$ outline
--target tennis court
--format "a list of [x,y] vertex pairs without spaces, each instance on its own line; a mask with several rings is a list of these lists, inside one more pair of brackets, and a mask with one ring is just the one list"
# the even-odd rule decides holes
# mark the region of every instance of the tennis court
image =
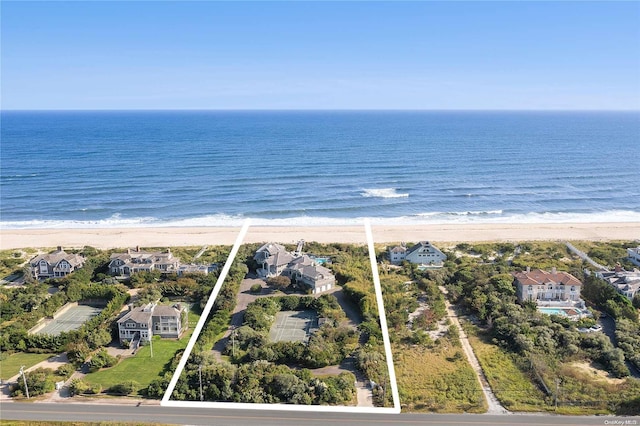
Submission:
[[33,334],[41,334],[58,335],[62,332],[66,332],[80,328],[81,325],[90,319],[96,316],[101,312],[103,308],[86,305],[78,305],[69,309],[37,331]]
[[273,342],[283,341],[294,342],[298,341],[307,343],[310,336],[314,331],[318,329],[318,317],[316,312],[312,310],[304,310],[302,311],[282,311],[277,313],[275,321],[270,330],[269,339]]

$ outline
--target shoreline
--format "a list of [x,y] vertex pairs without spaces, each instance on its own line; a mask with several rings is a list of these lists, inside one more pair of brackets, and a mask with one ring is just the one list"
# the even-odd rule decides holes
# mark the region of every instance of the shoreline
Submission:
[[[374,243],[385,243],[426,240],[439,243],[478,242],[501,241],[510,242],[521,241],[586,240],[597,241],[620,240],[640,240],[640,222],[598,222],[593,223],[441,224],[415,225],[371,225]],[[101,249],[120,248],[137,246],[154,247],[213,245],[233,245],[241,227],[148,227],[142,228],[84,228],[62,229],[0,229],[0,249],[41,248],[61,246],[71,248],[90,246]],[[284,243],[295,242],[301,239],[323,243],[345,243],[366,244],[365,226],[350,225],[340,226],[262,226],[250,226],[245,243],[273,241]]]

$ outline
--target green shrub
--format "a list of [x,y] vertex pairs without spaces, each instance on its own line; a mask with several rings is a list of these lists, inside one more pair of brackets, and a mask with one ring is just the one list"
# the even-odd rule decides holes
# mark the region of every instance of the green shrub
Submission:
[[135,381],[131,380],[132,381],[128,381],[114,385],[108,389],[108,392],[121,395],[130,395],[136,392],[140,387],[139,383]]
[[250,291],[250,292],[255,293],[260,293],[262,290],[262,286],[259,284],[255,284],[251,286]]

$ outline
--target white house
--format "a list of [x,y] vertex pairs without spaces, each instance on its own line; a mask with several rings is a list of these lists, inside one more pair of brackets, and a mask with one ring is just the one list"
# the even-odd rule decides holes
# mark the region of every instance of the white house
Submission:
[[640,266],[640,245],[639,247],[633,248],[628,248],[627,251],[628,255],[628,259],[633,263],[639,266]]
[[261,266],[257,271],[258,275],[262,277],[271,277],[281,275],[287,266],[294,258],[285,248],[284,246],[273,243],[266,243],[257,250],[254,256],[254,260]]
[[56,251],[48,254],[39,255],[30,260],[30,268],[32,275],[35,279],[42,279],[59,277],[63,277],[80,268],[84,265],[85,258],[78,254],[69,254],[62,250],[62,247],[58,246]]
[[164,338],[179,338],[186,326],[182,321],[182,314],[186,309],[178,304],[172,306],[160,305],[150,303],[144,306],[133,308],[117,321],[119,332],[119,338],[121,343],[126,340],[129,341],[140,339],[140,341],[148,341],[154,335],[158,335]]
[[424,265],[441,266],[446,259],[446,255],[428,241],[421,241],[405,251],[404,258],[403,259],[415,264]]
[[636,294],[640,291],[640,270],[636,269],[632,271],[627,271],[622,268],[620,264],[617,264],[614,271],[608,271],[604,270],[596,272],[596,276],[606,281],[621,294],[630,299],[633,299]]
[[388,256],[391,263],[398,264],[405,260],[407,250],[406,246],[403,244],[399,246],[395,246],[388,249]]
[[526,271],[512,273],[516,287],[516,294],[520,302],[527,301],[535,301],[538,303],[548,301],[556,301],[577,302],[581,301],[580,295],[582,282],[573,276],[565,272],[559,272],[554,268],[549,272],[538,269],[530,270],[528,267]]

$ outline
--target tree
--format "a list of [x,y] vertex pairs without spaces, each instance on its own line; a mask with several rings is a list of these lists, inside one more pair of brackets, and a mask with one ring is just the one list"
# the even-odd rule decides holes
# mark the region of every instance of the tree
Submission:
[[283,289],[287,287],[291,284],[291,281],[289,277],[283,276],[274,276],[276,277],[271,277],[267,279],[267,284],[272,287],[276,289]]

